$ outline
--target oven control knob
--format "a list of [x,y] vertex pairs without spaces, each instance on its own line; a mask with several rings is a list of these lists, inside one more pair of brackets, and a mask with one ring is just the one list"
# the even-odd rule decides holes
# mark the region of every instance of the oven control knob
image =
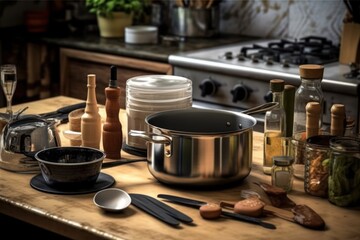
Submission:
[[267,102],[272,102],[273,101],[272,96],[273,98],[273,95],[271,91],[269,91],[269,93],[268,91],[264,97],[264,100]]
[[207,95],[213,95],[215,94],[217,90],[220,85],[215,81],[209,78],[205,79],[204,79],[199,86],[199,87],[201,90],[201,96],[204,97]]
[[251,58],[252,62],[255,63],[259,63],[259,59],[258,56],[254,55],[252,55]]
[[229,51],[224,54],[225,59],[229,60],[233,59],[233,53]]
[[238,101],[242,101],[247,100],[250,94],[250,90],[245,85],[241,84],[236,84],[231,91],[232,97],[233,95],[232,100],[234,103]]

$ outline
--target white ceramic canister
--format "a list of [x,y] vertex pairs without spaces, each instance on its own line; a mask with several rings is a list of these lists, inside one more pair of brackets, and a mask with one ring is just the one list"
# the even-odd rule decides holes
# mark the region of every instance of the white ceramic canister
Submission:
[[[128,79],[126,83],[126,102],[127,124],[127,133],[131,130],[147,131],[147,127],[144,119],[149,115],[161,111],[187,108],[192,106],[192,80],[183,77],[168,75],[142,75],[144,76],[139,76]],[[127,149],[138,150],[142,152],[146,151],[146,141],[140,138],[133,137],[126,134],[126,143]]]
[[130,26],[125,28],[125,41],[126,43],[137,44],[156,44],[158,41],[158,28],[155,26],[146,26],[138,25],[136,26]]

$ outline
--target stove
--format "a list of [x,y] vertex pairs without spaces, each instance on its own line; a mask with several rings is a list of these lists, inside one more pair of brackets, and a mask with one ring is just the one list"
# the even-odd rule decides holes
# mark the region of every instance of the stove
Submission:
[[[276,78],[285,80],[285,83],[299,87],[300,81],[298,66],[302,64],[319,64],[324,65],[324,74],[322,85],[325,98],[323,118],[324,125],[330,124],[330,109],[333,103],[341,103],[345,105],[347,115],[355,120],[355,131],[359,132],[359,107],[360,77],[358,64],[345,65],[338,62],[339,52],[339,46],[335,46],[332,42],[324,38],[310,36],[298,40],[280,39],[260,39],[189,52],[178,54],[170,55],[169,62],[173,67],[174,75],[186,77],[193,81],[193,98],[194,106],[210,108],[215,108],[241,111],[271,101],[271,95],[269,89],[269,81]],[[255,115],[261,128],[263,124],[263,114]]]

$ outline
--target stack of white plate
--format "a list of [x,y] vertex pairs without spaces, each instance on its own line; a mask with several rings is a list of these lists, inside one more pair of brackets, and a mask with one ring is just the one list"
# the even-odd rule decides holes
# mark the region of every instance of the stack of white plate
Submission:
[[[168,75],[145,75],[128,79],[126,83],[126,102],[127,124],[127,133],[132,130],[146,131],[147,127],[144,119],[150,114],[162,111],[169,110],[187,108],[192,106],[192,81],[183,77]],[[131,149],[135,151],[143,152],[146,151],[146,142],[142,139],[130,136],[127,134],[126,140],[127,149]]]

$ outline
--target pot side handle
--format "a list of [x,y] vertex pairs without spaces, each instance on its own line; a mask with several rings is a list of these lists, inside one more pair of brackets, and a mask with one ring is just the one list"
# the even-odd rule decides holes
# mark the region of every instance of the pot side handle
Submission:
[[240,113],[242,113],[250,115],[258,113],[263,113],[269,110],[271,110],[277,106],[279,104],[276,102],[267,102],[269,103],[262,104],[258,106],[245,110]]
[[167,136],[159,134],[152,133],[148,133],[144,131],[136,130],[130,130],[128,134],[133,137],[139,137],[145,140],[145,141],[162,144],[169,145],[171,144],[171,139]]

